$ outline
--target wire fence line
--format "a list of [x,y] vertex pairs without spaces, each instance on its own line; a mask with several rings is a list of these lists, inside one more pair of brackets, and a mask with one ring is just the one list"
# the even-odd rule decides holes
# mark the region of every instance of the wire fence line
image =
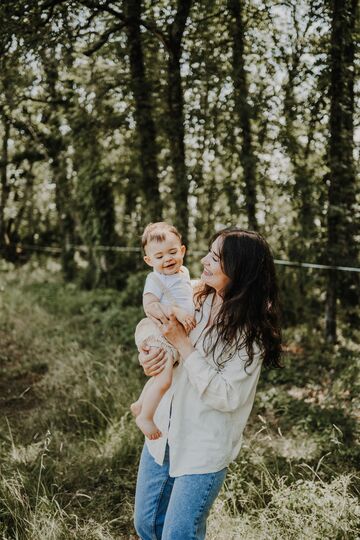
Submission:
[[[304,262],[296,261],[290,261],[279,259],[274,259],[274,263],[278,265],[291,267],[315,269],[326,270],[333,270],[357,273],[360,272],[360,267],[353,267],[334,265],[328,265]],[[24,250],[54,254],[60,254],[63,249],[59,246],[44,246],[25,244],[13,244],[17,252],[20,253]],[[113,246],[97,245],[90,248],[95,251],[105,251],[131,253],[131,252],[140,253],[143,251],[140,247],[122,246]],[[83,245],[70,245],[67,247],[82,251],[89,252],[89,246]],[[204,255],[205,251],[196,250],[191,251],[191,255]]]

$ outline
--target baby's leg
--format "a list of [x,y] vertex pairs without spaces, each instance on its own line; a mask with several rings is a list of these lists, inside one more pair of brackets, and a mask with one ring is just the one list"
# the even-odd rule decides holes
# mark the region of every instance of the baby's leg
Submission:
[[130,405],[130,409],[132,413],[135,417],[139,415],[141,411],[144,395],[146,393],[146,389],[152,384],[154,378],[150,378],[146,383],[143,388],[141,393],[138,399]]
[[135,335],[135,341],[139,351],[143,343],[146,342],[148,345],[156,347],[164,348],[168,354],[172,354],[174,363],[179,359],[179,355],[176,349],[170,345],[170,344],[162,335],[159,329],[154,322],[147,318],[141,320],[138,324],[136,328]]
[[152,384],[147,384],[144,388],[141,408],[140,413],[136,418],[136,423],[141,430],[148,438],[153,440],[158,438],[162,435],[153,420],[155,412],[163,396],[170,386],[172,381],[173,360],[171,356],[167,361],[163,370],[160,374],[152,378]]
[[[146,340],[147,345],[151,348],[160,348],[164,349],[167,356],[167,360],[171,360],[173,364],[177,356],[177,352],[168,342],[162,335],[157,327],[155,327],[156,332],[151,335],[147,335]],[[130,409],[133,415],[136,417],[140,414],[142,406],[144,395],[148,386],[152,383],[153,379],[152,377],[145,385],[138,399],[130,405]],[[149,328],[150,330],[154,330],[152,321],[145,319],[137,326],[142,326],[145,330],[145,334],[149,332]]]

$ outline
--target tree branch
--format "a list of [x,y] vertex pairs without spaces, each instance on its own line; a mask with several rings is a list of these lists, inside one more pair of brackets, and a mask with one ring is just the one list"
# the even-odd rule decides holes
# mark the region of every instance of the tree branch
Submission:
[[91,0],[79,0],[79,3],[84,6],[90,9],[95,9],[98,13],[105,12],[106,12],[112,15],[123,22],[126,22],[126,19],[122,12],[120,12],[110,6],[109,5],[110,2],[105,4],[99,4],[99,2],[95,2]]
[[154,21],[140,19],[140,24],[145,28],[155,35],[163,44],[166,49],[168,50],[170,49],[170,45],[168,37],[159,29]]
[[115,25],[110,28],[88,49],[84,51],[83,50],[83,55],[90,56],[100,49],[107,43],[109,39],[112,34],[122,29],[127,25],[124,23],[120,23],[116,25]]
[[38,103],[42,103],[50,105],[63,105],[67,103],[67,100],[63,99],[55,100],[51,100],[36,98],[32,98],[34,97],[24,95],[20,95],[19,98],[19,102],[24,101],[30,101]]
[[193,18],[192,20],[194,24],[201,24],[210,20],[214,18],[227,12],[227,8],[223,8],[225,9],[221,9],[214,13],[210,15],[206,16],[202,18],[197,18],[199,19]]
[[178,49],[181,45],[182,38],[185,28],[187,18],[189,15],[190,9],[192,4],[192,0],[178,0],[177,5],[177,11],[173,22],[169,28],[169,36],[171,40],[174,47]]

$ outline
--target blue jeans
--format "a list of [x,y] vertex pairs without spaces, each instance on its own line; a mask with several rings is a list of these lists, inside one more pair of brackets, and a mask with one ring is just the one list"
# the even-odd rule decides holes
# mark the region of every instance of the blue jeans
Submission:
[[134,522],[137,533],[142,540],[204,540],[206,532],[206,522],[210,509],[220,490],[226,475],[227,467],[216,473],[184,475],[179,477],[173,478],[169,476],[169,449],[167,445],[163,466],[158,465],[150,454],[145,444],[141,456],[138,474],[135,499],[135,511]]

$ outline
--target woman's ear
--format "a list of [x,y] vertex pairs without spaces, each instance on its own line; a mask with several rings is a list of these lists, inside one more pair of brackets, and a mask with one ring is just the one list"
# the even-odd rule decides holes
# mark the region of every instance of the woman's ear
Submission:
[[151,258],[149,256],[145,255],[143,258],[145,262],[148,266],[153,267],[153,264],[151,262]]

